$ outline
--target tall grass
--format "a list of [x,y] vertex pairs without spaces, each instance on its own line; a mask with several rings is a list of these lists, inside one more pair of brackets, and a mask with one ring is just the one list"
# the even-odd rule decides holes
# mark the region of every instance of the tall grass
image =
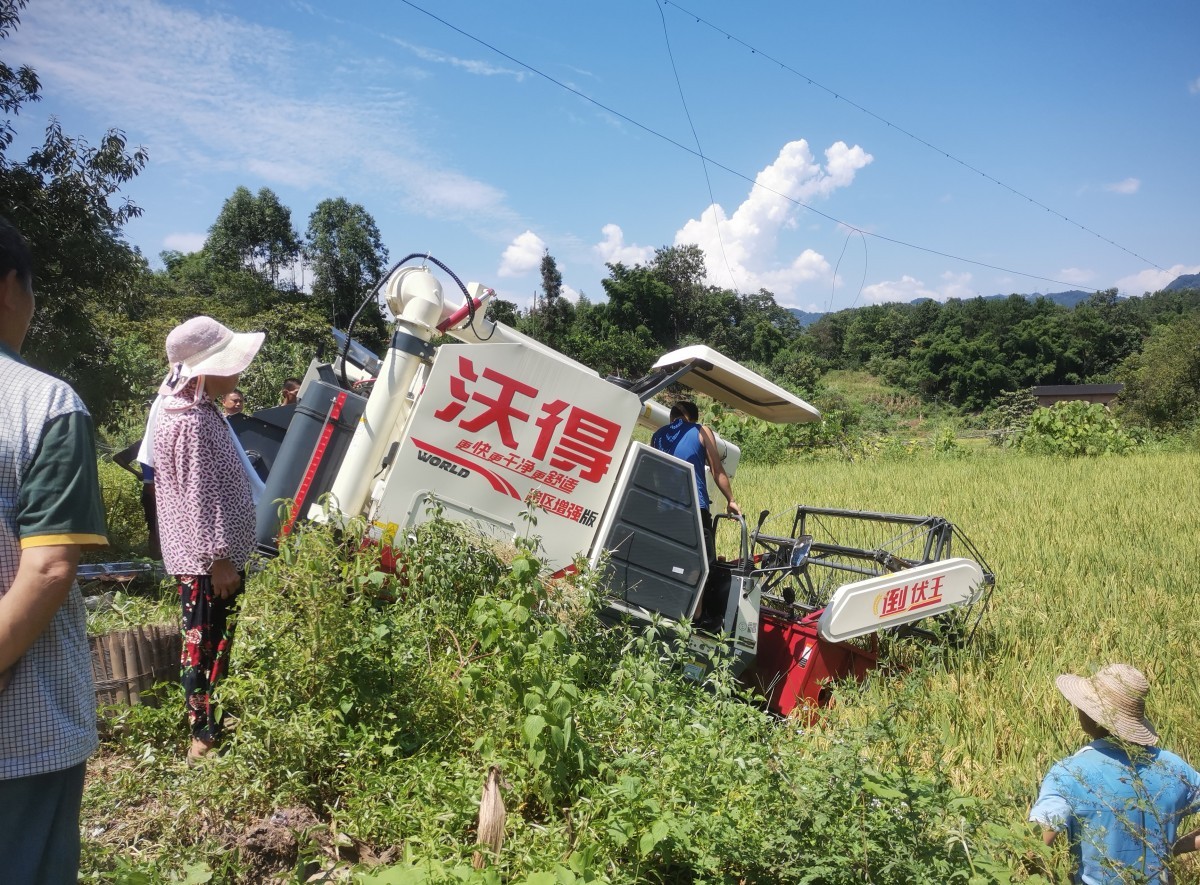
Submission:
[[[1053,676],[1063,672],[1088,673],[1108,661],[1126,661],[1144,670],[1152,684],[1148,710],[1166,745],[1195,762],[1200,761],[1200,666],[1194,650],[1200,633],[1197,575],[1200,547],[1196,511],[1200,498],[1200,453],[1066,460],[1017,456],[957,459],[922,458],[903,462],[813,463],[783,468],[744,467],[735,478],[738,501],[748,512],[766,508],[781,514],[795,504],[942,515],[965,530],[997,575],[998,587],[974,648],[948,669],[921,669],[925,699],[917,714],[939,727],[945,738],[941,759],[935,760],[965,792],[1006,803],[1015,822],[1025,816],[1049,763],[1085,742],[1071,710],[1053,686]],[[871,719],[898,689],[895,679],[874,679],[859,694],[843,697],[834,717],[848,724]]]
[[[232,849],[256,821],[280,807],[303,803],[319,816],[327,847],[307,849],[281,881],[306,881],[318,862],[346,871],[359,847],[394,848],[392,869],[358,870],[360,882],[833,883],[981,883],[1066,881],[1066,851],[1047,852],[1024,820],[1048,765],[1085,742],[1069,707],[1053,688],[1053,676],[1122,659],[1145,670],[1153,685],[1149,711],[1168,747],[1199,761],[1193,567],[1198,550],[1192,509],[1200,497],[1200,454],[1192,452],[1066,462],[1011,454],[742,467],[733,484],[745,510],[772,509],[786,530],[794,504],[943,515],[961,526],[999,579],[991,607],[971,648],[946,654],[905,645],[894,659],[916,666],[882,668],[860,689],[843,685],[824,724],[772,720],[733,697],[736,689],[720,671],[704,689],[680,678],[679,651],[660,626],[637,633],[598,629],[592,610],[540,585],[534,552],[499,558],[456,529],[429,523],[402,555],[402,582],[384,574],[353,538],[306,526],[247,588],[231,677],[222,690],[232,729],[220,755],[196,770],[182,764],[186,735],[179,706],[106,712],[104,749],[93,762],[84,805],[84,879],[97,882],[254,881],[247,858]],[[493,763],[504,771],[508,842],[484,871],[471,869],[480,784]],[[585,575],[576,591],[592,600]]]

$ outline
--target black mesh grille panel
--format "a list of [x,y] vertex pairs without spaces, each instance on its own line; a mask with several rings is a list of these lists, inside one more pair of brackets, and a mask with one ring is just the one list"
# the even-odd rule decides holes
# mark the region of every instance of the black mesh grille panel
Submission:
[[639,447],[627,482],[615,504],[615,514],[601,543],[609,553],[606,577],[609,594],[675,621],[691,615],[708,570],[703,546],[694,474],[691,466],[666,457],[651,449]]

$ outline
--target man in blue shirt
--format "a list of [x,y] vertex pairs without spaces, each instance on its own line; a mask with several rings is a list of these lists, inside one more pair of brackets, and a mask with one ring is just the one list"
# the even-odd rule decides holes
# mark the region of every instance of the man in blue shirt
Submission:
[[1145,700],[1150,687],[1143,673],[1126,664],[1109,664],[1091,677],[1060,675],[1055,682],[1060,692],[1076,707],[1083,730],[1094,741],[1054,765],[1046,776],[1029,818],[1042,826],[1045,843],[1052,844],[1060,831],[1068,834],[1074,867],[1072,882],[1104,885],[1111,883],[1170,883],[1169,856],[1196,850],[1199,829],[1177,840],[1177,828],[1184,816],[1200,811],[1200,774],[1174,753],[1157,747],[1158,736],[1145,716]]
[[698,410],[693,402],[681,399],[670,410],[670,423],[658,429],[652,436],[651,443],[653,447],[690,463],[694,469],[704,531],[704,537],[709,558],[715,558],[715,531],[705,473],[706,466],[711,470],[718,487],[726,499],[728,513],[737,514],[741,512],[733,497],[731,483],[719,455],[713,433],[710,429],[698,423]]

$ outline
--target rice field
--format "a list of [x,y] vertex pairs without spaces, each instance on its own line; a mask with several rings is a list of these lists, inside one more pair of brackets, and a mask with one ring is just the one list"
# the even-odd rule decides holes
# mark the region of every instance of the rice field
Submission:
[[[1008,454],[851,463],[815,462],[772,468],[745,465],[734,479],[735,495],[750,519],[765,507],[781,517],[771,530],[785,531],[791,525],[785,511],[798,504],[945,516],[964,529],[997,575],[997,588],[974,645],[942,671],[928,667],[907,678],[922,680],[922,725],[941,733],[941,758],[924,762],[944,768],[962,790],[1011,809],[1013,823],[1024,819],[1048,765],[1085,742],[1072,711],[1053,686],[1053,676],[1063,672],[1090,673],[1105,663],[1122,660],[1143,669],[1152,684],[1148,714],[1159,730],[1163,745],[1200,764],[1200,662],[1195,651],[1200,635],[1197,570],[1200,558],[1197,510],[1200,505],[1200,452],[1063,461]],[[841,700],[833,717],[860,721],[885,709],[900,677],[880,677]]]

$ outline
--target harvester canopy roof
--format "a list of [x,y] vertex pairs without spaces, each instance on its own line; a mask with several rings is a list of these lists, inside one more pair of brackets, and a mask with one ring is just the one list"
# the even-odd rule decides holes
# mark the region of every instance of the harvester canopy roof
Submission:
[[691,370],[677,381],[699,392],[754,417],[776,423],[805,423],[821,420],[820,412],[813,406],[758,374],[704,345],[693,345],[663,355],[654,365],[653,369],[666,369],[691,363]]

